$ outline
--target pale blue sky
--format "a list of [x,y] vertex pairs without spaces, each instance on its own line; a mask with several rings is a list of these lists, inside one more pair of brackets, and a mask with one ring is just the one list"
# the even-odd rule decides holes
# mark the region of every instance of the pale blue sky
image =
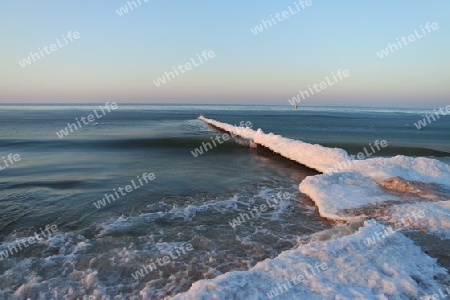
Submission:
[[[319,83],[339,69],[349,69],[351,76],[304,101],[304,105],[336,105],[430,107],[450,104],[449,66],[450,40],[450,2],[445,0],[436,1],[390,0],[366,1],[312,1],[312,5],[257,35],[249,31],[270,15],[288,10],[288,6],[294,7],[294,1],[169,1],[150,0],[120,17],[115,11],[128,3],[122,0],[78,1],[58,1],[4,0],[0,14],[0,36],[2,43],[0,54],[0,102],[64,102],[102,102],[110,99],[119,102],[170,103],[223,103],[288,104],[287,100],[314,83]],[[216,57],[157,88],[152,82],[176,65],[186,63],[204,50],[214,50]],[[428,22],[436,22],[440,28],[382,59],[375,54],[397,39],[412,33]],[[18,63],[40,47],[49,46],[68,31],[79,31],[81,38],[23,68]]]

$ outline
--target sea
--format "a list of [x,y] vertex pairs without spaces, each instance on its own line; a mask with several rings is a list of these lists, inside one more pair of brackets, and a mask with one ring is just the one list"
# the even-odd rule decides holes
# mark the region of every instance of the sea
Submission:
[[[310,235],[333,227],[333,223],[321,217],[311,199],[299,192],[299,183],[308,176],[320,173],[238,137],[213,143],[213,138],[225,134],[197,119],[201,116],[238,126],[247,126],[293,139],[334,148],[341,148],[355,155],[379,141],[386,141],[388,146],[369,153],[371,157],[390,157],[398,155],[429,157],[450,164],[450,116],[430,118],[425,116],[436,113],[431,109],[336,107],[300,107],[296,110],[290,106],[118,104],[116,109],[105,110],[105,103],[93,104],[0,105],[0,299],[168,299],[189,289],[193,283],[203,279],[211,279],[231,271],[245,271],[262,261],[307,242]],[[77,122],[94,114],[93,121]],[[57,231],[48,232],[52,224]],[[258,210],[264,203],[266,210]]]

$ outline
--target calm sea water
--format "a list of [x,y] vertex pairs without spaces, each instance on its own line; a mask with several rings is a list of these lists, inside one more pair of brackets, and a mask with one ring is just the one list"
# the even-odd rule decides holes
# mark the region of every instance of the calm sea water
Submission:
[[[375,154],[383,156],[404,155],[433,157],[448,162],[450,158],[450,117],[443,117],[419,130],[413,125],[431,111],[421,110],[314,107],[295,110],[286,106],[134,105],[119,104],[119,108],[61,139],[55,134],[78,118],[87,117],[98,105],[0,105],[0,156],[6,158],[8,154],[20,154],[21,160],[0,171],[0,252],[48,224],[57,224],[57,233],[0,261],[0,299],[30,298],[35,299],[76,299],[88,295],[104,295],[119,299],[163,299],[186,290],[197,280],[213,277],[232,270],[245,270],[262,260],[297,245],[303,236],[328,228],[332,225],[319,216],[313,203],[305,196],[298,193],[298,185],[304,177],[318,173],[239,139],[228,141],[195,158],[191,152],[218,133],[196,118],[200,115],[231,124],[250,121],[254,127],[302,141],[342,148],[355,155],[376,140],[387,140],[390,146]],[[138,279],[131,276],[144,265],[186,243],[194,245],[192,250]],[[145,173],[154,173],[156,178],[100,209],[93,205],[115,189],[122,188]],[[252,217],[234,228],[229,224],[235,218],[268,201],[278,203],[259,216]],[[0,167],[6,164],[0,159]]]

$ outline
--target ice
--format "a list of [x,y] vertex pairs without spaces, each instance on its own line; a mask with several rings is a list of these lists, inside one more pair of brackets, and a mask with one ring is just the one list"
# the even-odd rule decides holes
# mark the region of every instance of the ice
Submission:
[[256,130],[235,126],[209,119],[200,116],[199,119],[218,128],[240,136],[247,139],[251,139],[255,143],[264,146],[285,157],[298,162],[304,165],[322,172],[335,166],[336,162],[345,161],[349,160],[350,158],[344,150],[336,148],[333,149],[321,146],[321,145],[305,143],[300,141],[289,139],[272,133],[266,134],[260,129]]
[[[426,231],[439,237],[445,239],[450,239],[450,201],[442,201],[433,203],[423,202],[414,204],[396,205],[389,209],[390,215],[389,220],[393,223],[402,223],[402,219],[406,219],[407,225],[415,229]],[[410,216],[415,216],[411,217],[405,218],[405,215]]]
[[439,283],[434,278],[445,275],[446,270],[436,264],[435,260],[422,253],[421,249],[400,233],[396,233],[395,238],[388,237],[381,242],[368,247],[363,241],[385,231],[386,227],[374,221],[368,221],[355,233],[341,238],[324,241],[316,241],[292,250],[282,252],[278,257],[260,262],[250,270],[242,272],[230,272],[217,277],[211,280],[202,280],[194,283],[188,292],[173,297],[174,300],[227,299],[348,299],[417,299],[440,288]]
[[[363,160],[357,160],[354,156],[350,156],[342,149],[324,147],[319,145],[314,145],[286,138],[272,133],[266,134],[260,129],[255,131],[249,128],[242,128],[213,120],[200,116],[199,119],[218,128],[251,140],[260,145],[264,146],[285,157],[317,170],[325,174],[307,177],[299,186],[300,191],[310,197],[317,204],[321,216],[335,220],[347,220],[353,218],[345,210],[388,202],[394,202],[403,200],[392,192],[393,187],[397,188],[397,192],[402,192],[400,181],[404,186],[410,181],[439,185],[446,188],[450,188],[450,166],[435,159],[420,157],[414,158],[401,155],[389,158],[371,158]],[[391,184],[387,187],[388,179],[397,178],[397,186]],[[413,193],[414,189],[402,191]],[[415,192],[420,194],[420,190]]]
[[444,185],[450,187],[450,166],[444,163],[434,159],[419,157],[416,158],[399,155],[391,158],[374,158],[354,161],[350,166],[346,168],[344,167],[342,171],[352,171],[357,172],[365,176],[369,177],[378,182],[397,176],[409,181],[418,181],[428,183],[434,183]]
[[344,212],[344,210],[382,203],[382,202],[400,200],[398,197],[390,194],[373,180],[358,173],[354,172],[340,172],[329,175],[308,176],[300,185],[300,191],[308,196],[314,201],[318,208],[321,216],[334,220],[348,220],[355,217]]
[[[188,292],[178,295],[173,299],[265,299],[278,297],[278,299],[418,299],[433,293],[442,287],[438,278],[448,278],[447,270],[437,265],[436,260],[423,253],[419,247],[401,233],[374,220],[367,220],[357,232],[350,226],[338,225],[334,229],[312,235],[311,242],[292,250],[282,252],[277,258],[265,260],[246,272],[230,272],[211,280],[203,280],[195,283]],[[403,226],[426,231],[444,238],[450,238],[450,200],[444,199],[450,186],[450,166],[437,160],[428,158],[399,156],[388,158],[373,158],[358,160],[341,149],[333,149],[289,139],[271,133],[266,134],[260,129],[240,128],[205,118],[201,115],[200,120],[268,148],[285,157],[317,170],[324,174],[306,177],[298,188],[315,202],[322,216],[332,220],[349,221],[354,224],[363,217],[355,209],[371,207],[383,207],[386,214],[382,220],[392,223],[399,223]],[[290,279],[303,274],[308,265],[315,266],[327,264],[327,269],[297,284]],[[420,218],[410,218],[406,223],[405,216],[421,212]],[[440,195],[436,190],[443,191]]]

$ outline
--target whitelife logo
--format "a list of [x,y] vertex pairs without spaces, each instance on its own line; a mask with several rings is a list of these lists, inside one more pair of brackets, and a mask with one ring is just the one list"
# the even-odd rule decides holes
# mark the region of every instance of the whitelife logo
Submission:
[[[211,140],[214,146],[214,147],[208,142],[203,142],[201,146],[195,149],[193,150],[195,151],[190,151],[191,153],[195,158],[202,154],[208,152],[208,150],[207,145],[211,151],[213,148],[218,146],[215,141],[216,140],[219,144],[223,144],[226,141],[239,135],[239,131],[238,134],[229,133],[225,133],[222,135],[216,135],[216,137],[210,137]],[[245,128],[252,128],[253,124],[249,121],[244,123],[245,122],[241,120],[239,128],[243,128],[245,125]],[[205,151],[206,152],[203,152],[202,145]],[[220,141],[222,137],[223,141]]]
[[[88,125],[88,124],[93,122],[97,119],[99,119],[107,114],[106,113],[104,109],[106,109],[110,114],[111,110],[115,110],[119,108],[116,102],[112,102],[110,105],[110,102],[106,102],[104,106],[105,107],[99,106],[103,114],[104,115],[99,115],[96,110],[93,110],[95,116],[92,114],[88,115],[86,119],[83,115],[78,121],[78,118],[74,118],[77,122],[78,126],[74,123],[67,123],[67,127],[66,127],[58,132],[56,132],[56,135],[61,139],[70,134],[68,133],[73,133],[74,131],[82,128],[82,123],[81,125],[80,120],[82,121],[84,125]],[[88,122],[85,121],[87,120]]]
[[69,40],[71,42],[80,38],[80,33],[77,31],[73,32],[73,34],[70,30],[65,37],[64,33],[62,36],[64,41],[62,44],[58,37],[58,39],[56,39],[57,44],[51,44],[49,47],[45,45],[42,50],[39,46],[38,48],[38,52],[40,53],[36,53],[30,52],[29,56],[21,61],[18,62],[21,67],[24,68],[29,65],[33,62],[35,62],[39,60],[45,56],[43,52],[43,51],[48,55],[69,44]]
[[[156,261],[160,267],[167,265],[171,263],[171,261],[175,261],[175,259],[180,258],[182,254],[186,254],[186,251],[190,251],[194,250],[194,249],[192,245],[193,244],[187,243],[186,244],[176,247],[168,253],[170,257],[167,255],[161,258],[156,258]],[[154,261],[152,258],[150,264],[146,265],[142,268],[139,270],[135,271],[132,275],[135,280],[138,280],[143,278],[148,274],[153,271],[157,271],[158,267]],[[174,249],[176,253],[176,255],[174,255],[174,254]]]
[[[288,102],[293,106],[294,106],[301,103],[301,101],[314,95],[314,92],[312,88],[318,93],[323,90],[333,85],[339,81],[336,77],[336,75],[338,76],[341,81],[345,78],[351,75],[348,69],[344,69],[343,72],[340,68],[336,73],[338,73],[335,75],[332,71],[334,82],[329,79],[327,75],[326,79],[325,77],[326,81],[321,82],[318,84],[314,83],[311,89],[311,85],[308,85],[308,88],[311,94],[308,93],[308,91],[304,91],[300,90],[298,94],[290,99],[288,99]],[[300,98],[301,96],[302,98],[301,100]]]
[[404,228],[406,228],[412,223],[417,223],[421,219],[425,217],[425,213],[422,209],[418,211],[414,211],[406,216],[400,219],[400,222],[395,221],[395,231],[391,226],[387,227],[384,232],[377,232],[371,237],[365,238],[364,242],[367,247],[370,247],[392,235]]
[[[135,1],[127,1],[127,5],[123,6],[116,10],[117,14],[120,16],[122,16],[135,8],[138,8],[138,6]],[[141,0],[138,0],[137,1],[139,4],[139,6],[142,6]],[[149,2],[149,0],[142,0],[145,3]],[[135,7],[133,9],[132,3],[134,6]],[[127,9],[129,8],[130,10]]]
[[[195,59],[191,58],[192,65],[190,62],[189,62],[183,65],[178,65],[178,67],[173,66],[173,69],[176,75],[176,77],[173,72],[169,71],[169,72],[166,71],[163,76],[153,81],[156,86],[159,87],[163,84],[165,84],[167,78],[167,81],[172,81],[170,80],[174,79],[179,76],[178,70],[182,73],[186,73],[186,72],[191,70],[193,65],[195,67],[199,66],[205,62],[201,58],[202,56],[206,63],[207,60],[208,62],[208,57],[211,59],[215,57],[215,53],[211,50],[207,52],[205,49],[200,56],[197,52],[198,64],[197,64]],[[182,68],[184,67],[185,69]]]
[[[0,171],[5,169],[9,167],[11,164],[11,166],[14,165],[14,162],[19,162],[21,159],[19,154],[14,154],[14,155],[10,153],[10,155],[9,153],[6,160],[5,157],[2,157],[3,161],[4,161],[5,167],[2,167],[1,162],[0,165]],[[7,159],[10,163],[9,165],[7,161]]]
[[[311,264],[307,264],[308,268],[301,271],[304,271],[291,279],[292,282],[295,286],[310,278],[311,277],[320,275],[321,272],[328,270],[329,266],[325,263],[316,262],[314,268]],[[281,295],[289,291],[293,287],[290,282],[291,281],[287,281],[282,284],[278,284],[276,288],[273,289],[265,294],[271,299]]]
[[[37,241],[39,241],[43,240],[58,231],[58,228],[56,224],[51,225],[47,224],[44,229],[40,227],[40,235],[36,232],[34,233],[34,237],[25,238],[15,242],[15,243],[10,244],[7,248],[7,250],[0,252],[0,261],[4,260],[3,259],[13,255],[21,250],[22,250],[22,245],[25,249],[26,248],[33,244]],[[18,246],[19,250],[15,247]],[[15,251],[13,254],[13,250]],[[45,231],[46,233],[43,232]]]
[[438,300],[448,298],[446,297],[450,296],[450,285],[444,287],[445,289],[445,291],[444,291],[441,289],[438,290],[439,294],[427,295],[419,299],[424,300]]
[[312,5],[312,0],[299,0],[298,3],[294,2],[296,10],[291,8],[293,7],[289,6],[288,5],[288,10],[281,13],[282,14],[278,13],[275,14],[275,18],[271,14],[270,17],[271,21],[269,20],[265,20],[263,19],[261,23],[253,28],[250,29],[253,34],[256,35],[263,32],[264,30],[269,28],[277,24],[276,19],[280,22],[298,13],[303,9],[304,10],[308,7]]
[[356,162],[356,157],[358,160],[362,160],[367,158],[371,156],[377,152],[374,148],[375,146],[378,151],[381,151],[380,145],[383,149],[384,148],[388,146],[388,142],[385,140],[381,140],[383,141],[376,140],[373,147],[371,143],[369,143],[370,149],[371,147],[372,152],[369,153],[366,148],[366,147],[363,148],[365,153],[361,152],[359,152],[356,156],[354,155],[350,155],[350,159],[345,160],[347,161],[342,161],[337,164],[337,166],[327,169],[325,173],[324,172],[324,176],[331,176],[332,174],[342,170],[349,167]]
[[[402,41],[404,46],[406,46],[415,41],[422,38],[427,35],[427,32],[431,34],[431,28],[432,30],[436,30],[439,28],[437,23],[432,23],[428,22],[424,25],[427,30],[427,31],[421,26],[420,27],[422,31],[423,35],[421,35],[416,31],[418,30],[414,30],[414,34],[410,34],[407,38],[403,36],[400,40]],[[403,47],[402,44],[399,39],[398,38],[396,39],[398,46],[395,43],[393,44],[388,43],[387,47],[379,52],[376,53],[381,59],[388,55],[393,53]]]
[[[286,192],[281,195],[282,192],[277,193],[278,199],[267,199],[266,201],[268,205],[268,208],[265,204],[257,205],[252,208],[248,208],[249,211],[253,219],[258,217],[269,208],[275,208],[279,203],[278,198],[282,203],[284,199],[285,200],[290,200],[290,196],[292,196],[287,192]],[[236,229],[236,226],[240,225],[246,222],[245,216],[249,222],[251,219],[247,213],[241,213],[239,214],[241,215],[229,222],[230,226],[234,229]],[[275,203],[276,204],[272,205],[271,201],[274,201]],[[253,212],[254,210],[255,214],[254,216]]]
[[[113,202],[119,199],[120,195],[124,196],[139,188],[144,185],[144,184],[139,176],[137,176],[138,182],[139,180],[140,185],[136,185],[134,179],[130,181],[132,185],[126,185],[125,188],[119,187],[117,192],[115,188],[113,191],[117,198],[115,198],[113,194],[104,194],[105,197],[101,198],[103,199],[93,203],[96,208],[99,209],[106,206],[107,205],[106,201],[109,203]],[[154,173],[143,173],[142,175],[142,179],[147,183],[148,183],[156,178]]]
[[[425,127],[432,122],[431,119],[433,119],[433,121],[436,121],[436,119],[434,115],[433,114],[429,115],[425,115],[425,119],[424,117],[423,120],[420,120],[416,123],[413,124],[417,127],[416,128],[420,130],[421,128]],[[440,107],[438,113],[435,108],[434,111],[435,116],[436,114],[437,119],[440,119],[439,112],[443,115],[441,116],[445,116],[450,113],[450,105],[447,105],[445,109],[447,111],[445,112],[444,113],[444,108]],[[428,119],[428,123],[427,125],[427,121]]]

